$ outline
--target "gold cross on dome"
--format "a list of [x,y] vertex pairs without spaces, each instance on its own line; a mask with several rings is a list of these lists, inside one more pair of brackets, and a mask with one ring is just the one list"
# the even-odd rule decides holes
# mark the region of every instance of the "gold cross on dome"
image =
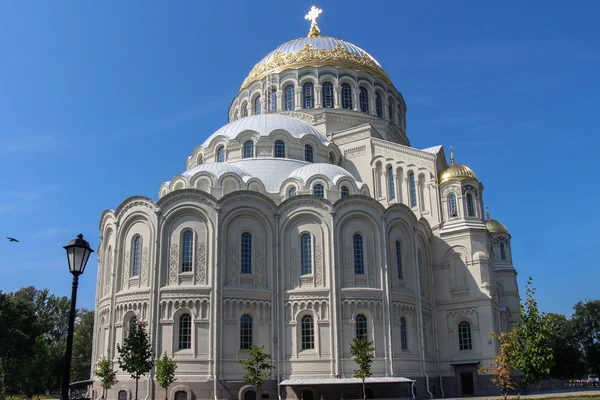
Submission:
[[306,20],[310,20],[311,22],[311,26],[308,37],[319,37],[320,35],[320,31],[316,23],[316,20],[322,12],[322,10],[314,6],[312,6],[310,10],[306,16],[305,17]]

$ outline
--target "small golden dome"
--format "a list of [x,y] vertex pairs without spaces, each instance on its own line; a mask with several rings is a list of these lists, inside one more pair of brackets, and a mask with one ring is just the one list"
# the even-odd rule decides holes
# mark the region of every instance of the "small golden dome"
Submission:
[[486,207],[487,211],[487,219],[485,222],[486,227],[490,233],[495,234],[508,234],[508,231],[506,227],[500,222],[491,218],[490,215],[489,208]]
[[454,156],[452,147],[450,147],[451,157],[451,165],[441,172],[439,179],[439,183],[441,184],[450,180],[454,180],[477,179],[475,173],[468,167],[464,165],[454,163]]

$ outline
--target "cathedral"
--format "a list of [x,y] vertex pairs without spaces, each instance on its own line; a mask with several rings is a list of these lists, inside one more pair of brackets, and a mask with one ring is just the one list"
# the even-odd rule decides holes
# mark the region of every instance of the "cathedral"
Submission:
[[[283,43],[252,67],[228,109],[228,122],[191,150],[184,171],[159,187],[157,200],[134,195],[101,215],[93,364],[105,356],[118,368],[117,344],[121,344],[133,316],[144,323],[151,339],[155,358],[166,354],[177,362],[176,380],[167,393],[172,400],[221,399],[349,399],[361,397],[361,386],[353,375],[356,365],[349,351],[352,339],[365,334],[375,347],[367,392],[370,398],[437,398],[490,393],[489,377],[476,372],[495,357],[499,346],[489,333],[507,331],[518,320],[519,298],[511,250],[511,237],[504,225],[486,213],[482,185],[474,171],[440,145],[419,149],[411,147],[406,128],[406,102],[384,69],[368,52],[346,41],[322,35],[316,21],[321,11],[314,6],[305,18],[311,22],[308,36]],[[264,346],[274,370],[260,390],[243,382],[245,372],[238,362],[251,345]],[[108,392],[108,398],[130,400],[135,392],[135,382],[120,370],[117,384]],[[140,380],[140,399],[165,398],[165,393],[151,373]],[[96,379],[94,392],[102,393]]]

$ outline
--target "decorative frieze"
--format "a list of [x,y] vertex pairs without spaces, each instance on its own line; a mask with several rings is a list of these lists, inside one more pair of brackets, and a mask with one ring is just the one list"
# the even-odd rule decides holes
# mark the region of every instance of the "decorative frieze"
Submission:
[[315,249],[315,286],[319,287],[323,286],[323,264],[322,262],[323,260],[321,248],[320,246],[316,246]]
[[170,248],[169,267],[169,283],[172,285],[176,285],[178,280],[178,269],[179,259],[178,244],[172,244]]

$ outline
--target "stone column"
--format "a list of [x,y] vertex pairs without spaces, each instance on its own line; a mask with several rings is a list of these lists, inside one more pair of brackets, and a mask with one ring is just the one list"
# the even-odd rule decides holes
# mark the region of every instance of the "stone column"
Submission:
[[298,87],[300,88],[295,88],[295,94],[296,98],[295,105],[295,110],[300,110],[302,107],[302,87]]
[[340,109],[341,107],[341,88],[340,86],[336,86],[334,89],[334,108],[336,109]]
[[322,86],[320,85],[315,85],[314,89],[315,91],[315,108],[322,108],[322,103],[321,105],[322,97]]
[[353,100],[353,107],[354,111],[360,111],[359,97],[359,93],[360,89],[358,85],[356,85],[358,84],[354,85],[352,96]]
[[283,103],[284,95],[283,97],[283,92],[280,90],[278,90],[277,93],[277,106],[276,108],[278,112],[280,112],[284,110]]

